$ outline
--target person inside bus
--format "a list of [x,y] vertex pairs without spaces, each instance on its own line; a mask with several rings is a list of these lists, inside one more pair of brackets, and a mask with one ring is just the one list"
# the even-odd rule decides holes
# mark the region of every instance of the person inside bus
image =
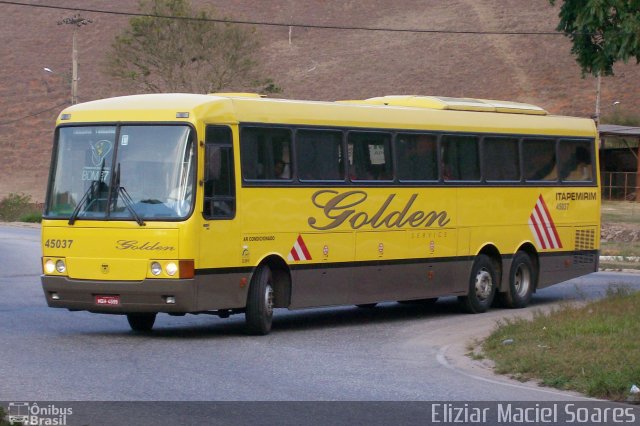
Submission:
[[586,181],[591,180],[591,174],[592,172],[590,154],[586,148],[582,146],[578,146],[575,150],[575,158],[569,162],[567,170],[563,172],[563,180],[572,181]]
[[282,160],[277,160],[274,165],[274,177],[277,179],[290,179],[290,172],[289,165],[284,163]]
[[544,181],[557,181],[558,175],[556,161],[554,152],[550,150],[538,149],[532,149],[527,153],[531,155],[528,157],[527,180]]
[[402,135],[399,140],[398,173],[401,180],[436,180],[437,168],[436,156],[437,150],[435,137],[431,135],[410,135]]

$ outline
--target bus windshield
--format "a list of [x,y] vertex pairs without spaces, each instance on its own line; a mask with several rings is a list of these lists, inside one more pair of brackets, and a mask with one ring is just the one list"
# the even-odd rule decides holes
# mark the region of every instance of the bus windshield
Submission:
[[95,219],[136,220],[141,226],[144,220],[184,219],[191,211],[194,188],[195,159],[193,143],[194,138],[190,127],[183,125],[116,125],[110,126],[95,126],[61,127],[58,131],[45,216],[51,219],[69,219],[70,225],[77,219]]

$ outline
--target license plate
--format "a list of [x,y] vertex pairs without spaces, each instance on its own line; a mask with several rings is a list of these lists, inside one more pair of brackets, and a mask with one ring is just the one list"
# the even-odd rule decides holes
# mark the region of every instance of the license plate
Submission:
[[111,295],[107,296],[100,295],[96,295],[95,298],[95,303],[98,305],[105,305],[116,306],[120,304],[120,301],[119,296],[115,296]]

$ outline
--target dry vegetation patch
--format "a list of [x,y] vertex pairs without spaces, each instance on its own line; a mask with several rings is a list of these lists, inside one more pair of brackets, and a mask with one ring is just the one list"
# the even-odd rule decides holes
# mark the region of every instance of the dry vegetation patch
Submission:
[[537,312],[532,320],[520,318],[500,320],[498,327],[482,346],[484,354],[495,361],[496,372],[521,380],[538,379],[544,385],[567,390],[574,390],[593,397],[615,400],[627,400],[632,385],[640,383],[640,322],[637,317],[640,312],[640,293],[631,293],[623,287],[614,285],[610,289],[606,298],[582,306],[566,304],[548,313]]

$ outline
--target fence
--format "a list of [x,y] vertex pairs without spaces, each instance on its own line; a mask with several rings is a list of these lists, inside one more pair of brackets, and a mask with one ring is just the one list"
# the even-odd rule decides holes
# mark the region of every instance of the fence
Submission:
[[636,193],[638,189],[637,184],[637,172],[602,172],[601,174],[602,200],[623,200],[632,201],[636,200]]

